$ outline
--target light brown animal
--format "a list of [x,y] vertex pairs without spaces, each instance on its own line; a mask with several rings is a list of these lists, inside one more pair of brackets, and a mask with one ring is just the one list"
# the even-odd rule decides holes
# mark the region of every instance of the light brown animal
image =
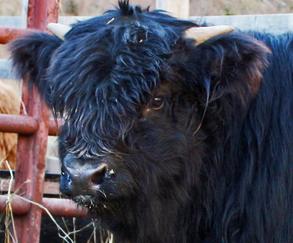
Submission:
[[[0,80],[0,114],[19,114],[20,102],[19,91],[19,87],[10,80]],[[6,159],[8,161],[11,168],[15,170],[16,160],[17,137],[17,134],[11,133],[6,133],[0,132],[0,169],[7,169],[7,165],[5,162]]]

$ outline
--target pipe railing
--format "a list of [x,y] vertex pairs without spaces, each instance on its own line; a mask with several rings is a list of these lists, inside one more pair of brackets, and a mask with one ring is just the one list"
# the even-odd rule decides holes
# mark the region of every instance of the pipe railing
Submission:
[[[45,170],[45,158],[48,135],[57,135],[59,128],[62,124],[62,120],[49,119],[50,115],[35,86],[29,88],[28,81],[26,79],[22,87],[22,98],[21,115],[0,114],[0,132],[5,132],[18,133],[17,161],[15,171],[14,188],[20,188],[9,195],[0,195],[0,212],[6,212],[7,206],[11,206],[12,212],[15,216],[14,223],[15,221],[16,235],[12,235],[19,243],[34,242],[39,242],[40,229],[41,225],[41,215],[47,210],[52,214],[56,216],[77,217],[85,216],[87,212],[85,209],[78,208],[74,202],[68,199],[50,198],[43,197],[44,190]],[[29,0],[27,19],[27,29],[6,28],[0,28],[0,44],[4,44],[18,37],[35,30],[42,31],[46,31],[46,25],[50,22],[57,22],[58,18],[58,12],[59,0]]]
[[[47,213],[43,208],[47,208],[46,209],[55,216],[70,217],[82,217],[86,216],[87,212],[86,210],[82,208],[78,208],[76,204],[71,200],[70,199],[54,198],[43,198],[41,205],[42,207],[43,205],[42,211],[43,213]],[[0,211],[5,211],[7,205],[10,203],[13,211],[14,215],[24,215],[28,213],[31,207],[32,203],[31,203],[25,198],[23,198],[17,195],[13,195],[13,194],[9,196],[7,195],[0,195]]]
[[[39,126],[38,120],[35,118],[30,116],[22,115],[0,114],[0,132],[4,132],[15,133],[26,135],[34,134],[38,130]],[[49,131],[48,135],[52,136],[56,136],[58,133],[59,128],[62,124],[62,120],[56,120],[50,119],[49,122]]]

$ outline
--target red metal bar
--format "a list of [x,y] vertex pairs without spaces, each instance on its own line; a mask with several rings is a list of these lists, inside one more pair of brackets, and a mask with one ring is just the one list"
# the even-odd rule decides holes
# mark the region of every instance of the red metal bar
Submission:
[[58,21],[59,14],[60,0],[56,0],[54,1],[51,0],[47,1],[47,23],[59,22]]
[[[30,115],[39,121],[39,126],[37,131],[34,135],[30,136],[19,135],[18,139],[17,162],[15,178],[15,187],[19,189],[19,193],[37,203],[42,203],[42,197],[45,167],[45,155],[47,142],[48,128],[48,112],[35,87],[28,89],[27,85],[23,85],[23,99],[26,105],[26,109],[29,115]],[[15,222],[18,241],[22,243],[29,242],[39,242],[39,237],[41,217],[42,210],[36,206],[32,205],[27,215],[20,216],[15,218]]]
[[[23,215],[29,212],[31,206],[29,203],[25,202],[24,201],[20,199],[14,198],[11,204],[12,208],[12,210],[13,214],[18,215]],[[0,212],[4,212],[5,211],[8,198],[7,195],[0,195]]]
[[[32,136],[27,136],[19,135],[18,139],[17,162],[22,162],[17,164],[16,168],[15,183],[16,188],[20,188],[20,194],[28,198],[37,203],[42,203],[42,198],[44,182],[45,168],[45,156],[47,144],[48,126],[48,117],[49,113],[45,104],[42,100],[35,87],[28,89],[27,81],[25,81],[23,87],[22,99],[26,107],[28,114],[39,121],[39,127],[36,133]],[[39,242],[41,219],[42,211],[39,207],[32,205],[27,215],[16,217],[15,220],[16,231],[18,242],[22,243],[33,242]],[[28,28],[43,30],[46,30],[48,15],[53,19],[57,20],[58,12],[56,11],[48,13],[48,6],[53,6],[54,4],[58,4],[58,0],[49,0],[45,1],[41,0],[29,0],[28,17]],[[31,183],[22,184],[26,181]]]
[[[87,215],[87,211],[86,209],[78,208],[76,204],[71,200],[67,199],[49,198],[43,198],[41,205],[43,205],[49,212],[55,216],[74,217],[83,217]],[[24,215],[28,213],[30,211],[31,205],[30,203],[25,201],[19,197],[13,197],[11,204],[13,213],[15,215]],[[7,195],[0,195],[0,212],[6,211],[5,210],[7,199]],[[43,214],[46,211],[42,210]]]
[[[6,132],[17,133],[25,135],[33,134],[34,133],[38,130],[39,126],[38,121],[37,119],[30,116],[19,115],[1,114],[0,115],[0,132]],[[50,119],[49,122],[49,135],[54,136],[58,134],[60,126],[64,123],[60,120],[55,121],[57,120]]]
[[5,44],[20,36],[27,34],[31,32],[36,31],[34,30],[27,29],[11,28],[0,28],[0,44]]
[[24,134],[32,134],[37,131],[39,126],[38,122],[35,118],[28,116],[12,115],[4,114],[0,114],[0,131],[3,132],[10,132]]
[[43,198],[43,204],[53,215],[57,216],[76,217],[82,217],[87,215],[87,210],[81,208],[77,208],[77,205],[71,200],[67,199],[47,198]]

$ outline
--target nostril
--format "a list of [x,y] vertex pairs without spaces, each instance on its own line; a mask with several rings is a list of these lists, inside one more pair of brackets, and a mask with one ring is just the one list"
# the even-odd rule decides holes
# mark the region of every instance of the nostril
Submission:
[[91,176],[91,182],[96,185],[98,185],[102,183],[103,183],[107,170],[107,168],[108,168],[106,164],[103,164],[101,165],[95,170]]
[[72,195],[72,181],[69,174],[62,171],[61,173],[60,182],[60,189],[61,193],[69,197],[73,196]]

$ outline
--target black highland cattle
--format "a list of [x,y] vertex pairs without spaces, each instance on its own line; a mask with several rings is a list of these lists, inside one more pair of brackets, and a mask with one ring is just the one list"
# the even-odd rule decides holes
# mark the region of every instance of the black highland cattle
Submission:
[[56,35],[36,33],[25,36],[13,42],[10,47],[14,65],[20,77],[29,78],[36,86],[56,116],[63,118],[65,122],[59,136],[60,157],[62,161],[61,191],[79,204],[88,208],[91,216],[99,220],[105,229],[109,229],[114,235],[115,242],[148,243],[292,243],[293,226],[293,94],[293,34],[289,33],[277,36],[255,32],[225,31],[203,38],[201,31],[211,29],[197,26],[194,22],[174,18],[161,11],[152,11],[129,5],[128,1],[119,1],[119,7],[98,17],[76,23],[70,28],[63,27],[67,32],[63,37],[60,29],[54,31]]

